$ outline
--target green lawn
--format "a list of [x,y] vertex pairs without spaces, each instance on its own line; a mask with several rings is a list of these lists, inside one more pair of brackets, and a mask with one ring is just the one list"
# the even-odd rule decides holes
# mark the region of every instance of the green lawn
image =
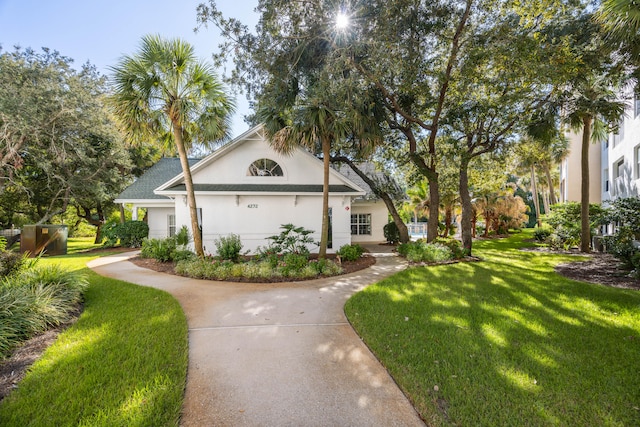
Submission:
[[87,261],[97,256],[89,254],[77,254],[61,257],[42,258],[41,263],[59,262],[72,269],[82,269],[89,277],[90,285],[85,295],[85,308],[78,322],[61,334],[57,340],[32,367],[29,373],[14,392],[0,403],[0,426],[172,426],[178,424],[185,385],[188,351],[186,319],[177,301],[165,292],[99,276],[84,267]]
[[389,278],[357,294],[347,302],[346,313],[356,329],[412,401],[428,425],[623,426],[640,425],[640,292],[616,289],[568,280],[552,272],[554,264],[573,259],[567,256],[517,251],[532,234],[522,233],[504,240],[474,243],[474,253],[482,258],[482,262],[413,268]]

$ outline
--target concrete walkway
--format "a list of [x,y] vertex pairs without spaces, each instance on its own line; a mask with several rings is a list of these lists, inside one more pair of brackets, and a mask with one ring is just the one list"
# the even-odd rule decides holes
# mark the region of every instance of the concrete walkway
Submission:
[[[424,426],[409,402],[386,371],[351,328],[343,312],[344,303],[352,294],[406,267],[399,258],[389,253],[376,253],[377,263],[370,268],[341,277],[300,282],[272,284],[248,284],[197,280],[159,273],[138,267],[126,261],[132,253],[100,258],[90,263],[89,267],[102,275],[164,290],[172,294],[180,303],[187,317],[189,329],[189,360],[187,382],[181,424],[187,426]],[[385,246],[371,246],[374,251],[386,250]]]

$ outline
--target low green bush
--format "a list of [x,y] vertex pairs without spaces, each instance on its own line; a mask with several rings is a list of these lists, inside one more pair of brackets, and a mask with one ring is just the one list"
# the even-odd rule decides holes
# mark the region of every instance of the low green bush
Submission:
[[447,247],[451,250],[454,259],[459,259],[463,258],[467,255],[467,251],[462,247],[462,243],[458,240],[454,238],[449,237],[445,238],[441,237],[436,237],[432,243],[437,243]]
[[121,247],[139,248],[148,236],[149,230],[148,224],[143,221],[127,221],[123,223],[112,221],[104,225],[101,230],[101,238],[102,236],[104,246],[111,247],[116,246],[119,241]]
[[223,261],[210,257],[202,259],[195,258],[177,262],[175,269],[176,273],[184,276],[201,279],[225,280],[242,278],[249,279],[270,279],[284,277],[291,279],[303,279],[317,277],[321,275],[330,276],[343,273],[341,267],[331,260],[323,259],[309,261],[305,256],[297,254],[287,254],[279,259],[274,267],[271,263],[270,259],[257,259],[246,262],[236,263],[227,260]]
[[395,222],[390,222],[384,225],[383,230],[384,236],[388,243],[393,244],[397,244],[400,240],[400,233],[398,228]]
[[24,269],[28,264],[28,255],[15,252],[5,251],[0,251],[0,278],[10,276],[18,273]]
[[546,226],[542,226],[544,227],[539,227],[534,229],[533,235],[535,240],[539,242],[545,242],[549,236],[553,233],[553,231],[550,227]]
[[239,260],[241,251],[243,246],[241,242],[240,236],[236,234],[230,234],[227,236],[222,236],[214,240],[214,244],[216,248],[217,255],[220,259],[225,260],[229,260],[235,262]]
[[401,256],[405,257],[411,262],[425,262],[429,263],[436,262],[442,262],[450,260],[454,258],[454,254],[451,249],[444,245],[439,243],[427,243],[423,240],[417,240],[419,241],[402,244],[398,248],[398,252]]
[[155,259],[161,262],[168,262],[173,260],[173,254],[176,250],[176,239],[171,237],[163,239],[145,239],[142,244],[140,255],[143,258],[150,258]]
[[52,326],[56,326],[70,319],[77,307],[87,286],[87,279],[79,273],[67,271],[56,265],[30,268],[19,273],[5,278],[0,283],[0,358],[4,357],[20,342],[46,330]]
[[155,259],[161,262],[170,262],[190,259],[196,255],[186,248],[190,238],[187,227],[183,226],[174,236],[162,239],[146,239],[142,242],[142,246],[140,254],[141,258],[148,258]]
[[339,256],[344,260],[349,261],[355,261],[360,258],[363,254],[365,250],[361,245],[357,244],[353,244],[349,245],[344,245],[335,253]]

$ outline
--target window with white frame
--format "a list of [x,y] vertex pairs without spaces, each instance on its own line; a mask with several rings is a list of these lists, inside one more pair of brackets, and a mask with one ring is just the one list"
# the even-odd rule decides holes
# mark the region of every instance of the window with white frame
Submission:
[[280,165],[276,162],[270,159],[263,158],[253,162],[247,170],[246,174],[247,176],[282,177],[283,175],[283,171]]
[[635,95],[634,98],[634,118],[639,116],[640,114],[640,95]]
[[351,235],[371,235],[371,214],[351,214]]
[[617,127],[617,131],[613,136],[613,146],[616,147],[624,138],[624,118],[621,118],[619,122]]
[[615,168],[614,170],[616,179],[621,178],[624,176],[624,158],[619,159],[615,164]]
[[610,191],[609,176],[609,169],[605,169],[603,173],[603,181],[604,192],[608,192]]
[[168,236],[171,237],[175,235],[176,234],[176,230],[175,215],[171,214],[167,216],[168,230]]

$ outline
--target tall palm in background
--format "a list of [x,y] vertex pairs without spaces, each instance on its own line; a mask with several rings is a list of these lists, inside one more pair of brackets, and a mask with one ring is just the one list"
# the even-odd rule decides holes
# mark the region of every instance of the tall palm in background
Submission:
[[606,129],[606,126],[598,126],[598,122],[603,123],[617,123],[624,113],[625,104],[619,97],[619,93],[615,84],[607,78],[600,76],[586,76],[573,83],[565,103],[566,120],[574,131],[582,131],[581,157],[581,241],[580,248],[582,252],[590,252],[589,192],[589,144],[600,140],[607,134],[604,132],[592,132],[596,129]]
[[298,103],[289,110],[290,117],[284,119],[283,111],[273,107],[264,107],[258,110],[258,116],[264,123],[266,133],[271,145],[276,151],[286,155],[293,153],[296,147],[303,146],[315,152],[316,145],[320,143],[323,160],[323,188],[321,237],[319,251],[319,258],[325,258],[328,244],[329,218],[329,185],[331,146],[334,141],[344,138],[347,134],[348,128],[335,111],[319,98],[304,99],[303,95],[298,98]]
[[193,235],[195,253],[203,257],[202,237],[198,222],[197,208],[192,178],[188,161],[188,153],[194,144],[210,147],[228,137],[230,125],[230,115],[234,109],[233,102],[226,94],[222,85],[209,65],[198,60],[191,45],[179,39],[165,40],[159,36],[149,35],[143,37],[138,52],[132,56],[124,56],[112,70],[113,76],[113,94],[111,98],[115,113],[132,140],[139,142],[152,139],[166,148],[175,147],[179,156],[184,177]]

